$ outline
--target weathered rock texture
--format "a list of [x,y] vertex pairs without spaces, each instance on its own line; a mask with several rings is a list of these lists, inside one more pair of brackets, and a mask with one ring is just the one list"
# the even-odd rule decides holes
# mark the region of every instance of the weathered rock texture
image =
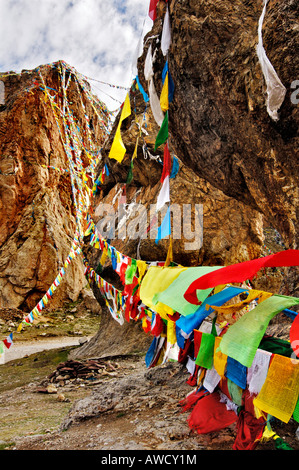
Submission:
[[[279,77],[287,90],[285,99],[281,107],[279,121],[275,122],[269,117],[266,108],[265,82],[256,51],[258,40],[258,23],[263,7],[263,1],[238,0],[231,2],[219,0],[178,0],[169,2],[172,34],[172,42],[169,52],[169,66],[176,88],[173,102],[170,109],[169,126],[173,144],[178,155],[196,174],[229,196],[264,214],[269,223],[281,233],[287,246],[298,248],[298,135],[299,107],[291,102],[291,83],[299,77],[298,36],[299,26],[298,22],[299,4],[293,0],[269,0],[263,28],[264,48]],[[157,91],[161,82],[161,71],[165,60],[158,45],[155,76]],[[163,14],[156,21],[148,37],[161,33]],[[143,75],[144,57],[151,42],[147,41],[143,56],[139,61],[139,72],[142,83],[146,86]]]
[[[28,313],[43,296],[53,282],[69,253],[76,226],[71,184],[69,173],[43,167],[42,165],[68,169],[67,158],[50,104],[45,100],[37,70],[29,72],[24,71],[20,74],[9,74],[0,76],[5,85],[5,103],[0,110],[0,298],[0,307],[19,308]],[[81,260],[74,260],[67,270],[60,287],[52,298],[51,306],[57,305],[64,299],[76,300],[82,288],[86,284]],[[69,99],[72,103],[72,110],[78,121],[78,125],[83,129],[86,121],[80,99],[84,102],[89,116],[95,116],[94,112],[88,101],[76,91],[75,83],[72,79],[69,89]],[[40,68],[47,86],[56,90],[60,90],[60,78],[56,67],[46,66]],[[100,148],[105,137],[102,130],[94,118],[94,137]],[[61,103],[61,95],[57,94],[57,104]],[[83,141],[87,147],[86,139],[83,135]]]

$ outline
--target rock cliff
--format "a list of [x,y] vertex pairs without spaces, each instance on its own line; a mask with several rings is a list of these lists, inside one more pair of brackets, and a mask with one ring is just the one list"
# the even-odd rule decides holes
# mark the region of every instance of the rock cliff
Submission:
[[[63,108],[62,83],[63,69],[65,79],[70,79],[68,83],[67,96],[82,139],[82,159],[87,159],[84,150],[92,151],[89,144],[86,115],[93,121],[92,132],[93,141],[99,151],[106,136],[95,110],[95,103],[88,99],[88,95],[77,82],[74,70],[61,62],[44,66],[32,71],[24,71],[20,74],[8,73],[1,75],[1,80],[5,86],[5,103],[0,109],[0,302],[0,308],[18,308],[28,313],[40,300],[51,285],[69,253],[76,227],[76,214],[69,170],[70,171],[64,143],[68,136],[64,132],[63,120],[59,110]],[[68,269],[61,285],[53,299],[51,305],[56,306],[62,301],[68,299],[75,300],[86,283],[83,273],[82,261],[75,260]],[[52,98],[45,98],[45,85]]]

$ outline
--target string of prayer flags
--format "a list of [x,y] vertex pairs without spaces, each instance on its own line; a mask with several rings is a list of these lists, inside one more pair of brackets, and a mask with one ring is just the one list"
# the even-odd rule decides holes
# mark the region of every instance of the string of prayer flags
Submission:
[[107,165],[106,163],[102,170],[99,177],[98,178],[95,182],[93,186],[93,194],[95,194],[99,185],[104,183],[105,181],[106,176],[109,176],[109,170]]
[[286,89],[279,78],[273,66],[268,58],[263,46],[262,29],[268,0],[264,0],[264,5],[262,13],[259,20],[258,33],[258,37],[259,39],[257,47],[257,53],[266,83],[267,89],[267,98],[266,103],[267,107],[267,111],[269,115],[272,119],[276,121],[279,119],[278,115],[278,111],[283,103],[286,93]]
[[126,151],[126,149],[123,143],[121,135],[121,127],[122,123],[131,113],[131,109],[129,93],[128,93],[125,99],[119,122],[117,129],[115,133],[114,139],[110,150],[109,157],[110,158],[116,159],[117,161],[121,163],[125,155]]
[[224,284],[241,283],[249,279],[252,279],[261,268],[272,267],[278,267],[299,266],[299,250],[292,250],[292,249],[273,254],[260,258],[224,267],[212,273],[207,274],[194,281],[185,292],[185,299],[194,304],[198,304],[198,300],[195,291]]

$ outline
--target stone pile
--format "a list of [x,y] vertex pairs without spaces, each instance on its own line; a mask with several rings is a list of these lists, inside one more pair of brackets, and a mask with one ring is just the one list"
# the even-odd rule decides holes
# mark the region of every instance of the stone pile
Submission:
[[84,361],[70,360],[59,364],[56,369],[48,378],[51,383],[58,383],[63,386],[67,380],[71,381],[76,379],[87,380],[91,381],[106,375],[115,376],[116,372],[119,367],[117,363],[112,364],[110,361],[106,361],[99,359],[89,359]]

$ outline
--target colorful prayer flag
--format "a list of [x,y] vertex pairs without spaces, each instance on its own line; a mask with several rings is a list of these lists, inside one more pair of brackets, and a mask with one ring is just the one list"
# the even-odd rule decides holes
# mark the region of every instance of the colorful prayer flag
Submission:
[[13,343],[13,335],[12,333],[4,340],[3,341],[3,342],[5,345],[7,349],[9,349]]
[[169,10],[167,6],[166,13],[164,18],[163,27],[161,41],[161,49],[164,56],[166,56],[168,52],[171,42],[171,30],[170,21]]
[[196,291],[225,284],[240,283],[252,278],[261,268],[270,267],[299,266],[299,250],[287,250],[260,258],[224,267],[214,272],[205,275],[193,282],[186,291],[184,297],[191,303],[198,304],[198,301]]
[[157,16],[156,10],[159,0],[150,0],[149,13],[148,13],[150,18],[151,18],[154,22]]
[[158,229],[158,233],[155,241],[157,245],[159,241],[160,240],[170,235],[171,233],[171,220],[170,207],[168,207],[166,214],[163,220],[161,225]]
[[156,139],[155,146],[155,150],[154,148],[155,152],[159,146],[165,143],[168,138],[168,111],[167,111],[157,136]]
[[162,90],[160,97],[160,103],[162,111],[165,112],[169,109],[169,97],[168,78],[168,71],[167,73],[164,82]]
[[121,136],[121,125],[124,119],[125,119],[131,114],[131,110],[129,94],[127,94],[123,107],[118,126],[115,135],[112,145],[110,150],[109,157],[110,158],[116,159],[118,162],[122,162],[126,152],[126,149],[123,143]]

